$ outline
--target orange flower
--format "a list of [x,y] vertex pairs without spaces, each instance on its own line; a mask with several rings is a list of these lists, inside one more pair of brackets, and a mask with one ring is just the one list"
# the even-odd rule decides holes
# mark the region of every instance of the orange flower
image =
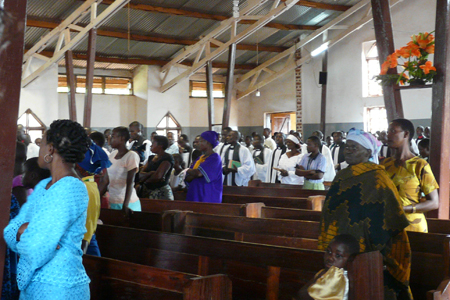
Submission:
[[412,41],[407,44],[408,46],[406,47],[410,52],[412,56],[421,57],[420,47],[413,42]]
[[425,50],[427,53],[432,54],[435,52],[435,45],[433,44],[431,45],[429,45]]
[[394,53],[392,54],[387,57],[387,61],[389,61],[390,65],[389,64],[390,68],[394,68],[397,67],[398,63],[397,59],[398,57],[396,53]]
[[417,38],[417,43],[421,49],[426,49],[427,46],[429,42],[428,38],[425,38],[425,36],[422,40],[421,35],[418,35]]
[[424,72],[425,74],[429,74],[430,70],[436,71],[436,68],[433,66],[431,61],[427,61],[425,64],[420,66],[420,67]]
[[404,58],[409,58],[411,55],[410,49],[407,47],[403,47],[401,48],[395,52],[397,56],[400,56]]
[[390,62],[386,60],[382,65],[381,68],[380,75],[385,75],[387,72],[388,71]]

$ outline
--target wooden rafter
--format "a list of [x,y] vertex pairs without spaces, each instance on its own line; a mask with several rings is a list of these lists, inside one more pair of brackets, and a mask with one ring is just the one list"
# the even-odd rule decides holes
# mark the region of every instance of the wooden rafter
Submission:
[[[346,11],[352,7],[350,6],[344,5],[330,4],[317,2],[309,1],[304,1],[302,0],[298,2],[297,5],[302,6],[319,9],[329,10],[336,11]],[[286,2],[288,0],[281,0],[282,2]]]
[[[125,64],[148,65],[155,65],[162,66],[166,65],[169,61],[165,60],[154,59],[148,58],[149,59],[133,58],[124,58],[108,57],[96,55],[95,60],[97,62],[110,63]],[[248,70],[252,70],[257,65],[253,64],[236,64],[234,69]],[[223,69],[227,68],[228,64],[227,63],[213,62],[211,67],[218,69]],[[73,59],[78,60],[87,60],[87,55],[79,53],[73,53]],[[53,52],[49,51],[43,51],[39,54],[45,59],[53,56]],[[178,67],[186,68],[192,65],[194,63],[187,61],[183,61]]]
[[[186,39],[184,38],[171,37],[159,35],[145,35],[134,32],[129,33],[125,31],[121,31],[116,29],[97,29],[97,36],[103,36],[124,39],[128,39],[136,41],[147,42],[170,44],[187,45],[192,45],[196,44],[199,40]],[[60,21],[50,21],[41,19],[33,18],[27,18],[27,27],[33,27],[51,29],[55,29],[60,25]],[[258,45],[258,51],[277,52],[281,52],[287,49],[286,47],[276,46],[272,46]],[[242,44],[237,45],[237,50],[245,50],[256,51],[256,45]],[[215,45],[211,45],[214,47],[219,47]]]
[[[97,15],[97,6],[102,0],[87,0],[56,28],[46,35],[42,37],[40,41],[33,46],[24,56],[23,62],[25,71],[30,64],[32,58],[37,55],[50,45],[53,41],[57,40],[57,44],[53,56],[49,59],[39,68],[34,72],[22,79],[22,87],[26,86],[37,78],[52,65],[64,58],[65,52],[72,49],[82,42],[87,37],[87,33],[92,29],[95,29],[100,26],[125,5],[130,1],[128,0],[115,0],[114,3],[107,7],[101,14]],[[90,15],[91,19],[90,23],[83,27],[84,26],[77,25],[86,15]],[[69,30],[74,30],[78,32],[72,39]]]
[[165,92],[183,79],[197,72],[199,69],[204,67],[207,62],[213,60],[228,50],[229,46],[240,42],[254,33],[268,23],[296,4],[300,0],[289,0],[283,3],[276,1],[270,10],[264,15],[258,15],[258,21],[242,31],[238,34],[234,34],[237,24],[243,19],[248,19],[248,18],[254,10],[267,2],[267,0],[255,0],[251,1],[248,1],[248,5],[240,14],[239,18],[231,18],[221,22],[221,25],[210,33],[197,43],[189,47],[184,51],[178,55],[169,63],[162,68],[162,72],[168,72],[172,67],[190,57],[194,55],[198,55],[198,51],[202,52],[205,44],[213,44],[216,37],[224,33],[229,32],[231,38],[213,51],[205,56],[191,67],[167,83],[164,80],[161,87],[161,92]]
[[[231,17],[230,16],[206,13],[197,11],[181,9],[162,7],[144,4],[130,3],[129,5],[131,9],[139,10],[143,11],[160,13],[178,16],[182,16],[195,18],[212,20],[219,21],[223,21]],[[284,24],[272,22],[266,24],[265,27],[273,28],[281,30],[316,30],[319,26]],[[307,1],[300,1],[305,2],[305,6],[317,8],[322,8],[320,7],[315,7],[316,5],[323,6],[323,3],[318,3]],[[326,4],[324,5],[332,10],[342,11],[342,6],[338,5],[332,5]],[[243,20],[239,23],[244,24],[252,24],[256,22],[256,20]],[[114,1],[110,0],[104,0],[101,4],[110,4]]]
[[[324,26],[320,29],[312,33],[292,47],[263,63],[256,68],[237,79],[237,83],[241,83],[256,76],[261,77],[259,74],[263,70],[272,74],[263,78],[252,79],[252,81],[244,91],[238,91],[237,99],[240,99],[248,95],[289,72],[299,66],[308,61],[313,57],[309,54],[304,56],[299,60],[295,60],[293,54],[296,50],[301,48],[324,33],[368,4],[371,0],[362,0],[344,13]],[[328,42],[328,48],[332,47],[340,41],[372,20],[372,15],[365,16],[361,20],[350,26]],[[284,67],[280,70],[276,71],[271,70],[270,68],[274,63],[285,61]],[[390,6],[392,7],[404,0],[392,0]]]

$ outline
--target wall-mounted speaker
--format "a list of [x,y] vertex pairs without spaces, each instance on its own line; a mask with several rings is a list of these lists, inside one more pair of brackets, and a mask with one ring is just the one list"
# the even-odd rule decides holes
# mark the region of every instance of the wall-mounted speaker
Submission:
[[327,84],[327,72],[320,72],[319,77],[319,84]]

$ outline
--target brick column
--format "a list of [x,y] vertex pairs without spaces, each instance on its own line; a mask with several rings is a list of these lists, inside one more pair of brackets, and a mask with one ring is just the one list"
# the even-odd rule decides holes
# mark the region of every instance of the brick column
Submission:
[[[302,110],[302,77],[301,79],[302,72],[301,74],[302,67],[300,66],[295,69],[295,74],[296,96],[296,130],[302,134],[303,137],[303,129]],[[295,54],[295,59],[297,60],[301,58],[301,49],[298,49]]]

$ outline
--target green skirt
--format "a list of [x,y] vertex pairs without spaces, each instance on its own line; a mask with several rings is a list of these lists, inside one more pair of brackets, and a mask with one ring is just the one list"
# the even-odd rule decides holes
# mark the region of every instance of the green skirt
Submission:
[[323,183],[313,183],[308,180],[304,180],[303,189],[316,190],[325,190],[324,185]]

